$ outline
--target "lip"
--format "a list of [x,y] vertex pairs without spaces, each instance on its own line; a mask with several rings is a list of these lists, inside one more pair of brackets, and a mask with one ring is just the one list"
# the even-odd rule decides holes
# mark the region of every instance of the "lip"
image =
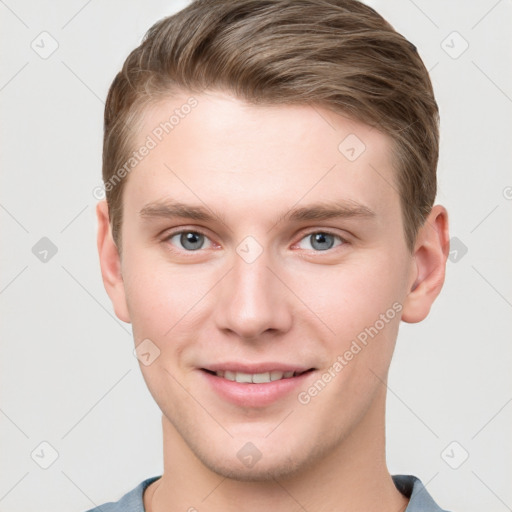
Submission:
[[248,373],[263,373],[269,371],[290,371],[305,372],[296,376],[266,383],[241,383],[223,378],[209,372],[204,368],[199,369],[199,373],[203,376],[209,386],[223,399],[239,407],[252,408],[260,408],[271,405],[281,399],[285,398],[300,386],[304,386],[304,382],[316,371],[312,368],[279,364],[272,364],[266,363],[259,365],[213,365],[206,368],[211,371],[219,371],[224,370]]
[[256,373],[263,373],[273,371],[278,371],[287,372],[291,371],[301,373],[313,368],[307,366],[286,364],[277,362],[267,362],[247,364],[236,362],[226,362],[224,363],[218,363],[202,367],[201,369],[205,369],[213,372],[224,371],[240,372],[253,374]]

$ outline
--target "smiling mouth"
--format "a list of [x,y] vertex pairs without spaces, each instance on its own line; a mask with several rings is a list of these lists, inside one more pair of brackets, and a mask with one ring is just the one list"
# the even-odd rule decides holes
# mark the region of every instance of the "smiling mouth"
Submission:
[[229,371],[229,370],[214,371],[202,368],[202,370],[212,375],[234,382],[250,384],[263,384],[286,379],[290,379],[305,374],[314,370],[314,367],[304,371],[277,371],[279,370],[259,373],[249,373]]

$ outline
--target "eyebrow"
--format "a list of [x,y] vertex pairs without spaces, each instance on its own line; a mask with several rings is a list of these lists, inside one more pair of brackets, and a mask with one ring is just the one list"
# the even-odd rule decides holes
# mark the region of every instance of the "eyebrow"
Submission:
[[169,201],[158,201],[150,203],[143,207],[139,212],[141,217],[146,218],[173,218],[177,217],[184,218],[188,218],[192,220],[211,221],[219,217],[214,215],[212,211],[203,206],[188,205],[180,202],[167,200]]
[[[328,202],[318,203],[303,207],[293,208],[280,216],[275,223],[276,224],[285,220],[292,222],[317,221],[341,218],[353,218],[370,219],[376,217],[376,213],[368,207],[354,201],[341,201],[337,202]],[[205,206],[197,205],[191,205],[172,200],[152,202],[144,206],[139,213],[141,217],[146,219],[157,218],[185,218],[198,221],[209,222],[217,220],[223,222],[223,216],[217,214]]]
[[297,221],[326,220],[336,218],[358,218],[369,219],[375,217],[376,213],[367,206],[351,201],[346,202],[320,203],[305,207],[295,208],[291,210],[281,218],[282,220]]

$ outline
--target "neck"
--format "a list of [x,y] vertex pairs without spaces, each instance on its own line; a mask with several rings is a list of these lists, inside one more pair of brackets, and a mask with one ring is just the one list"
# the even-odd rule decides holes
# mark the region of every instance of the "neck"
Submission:
[[170,422],[163,416],[164,462],[164,472],[161,478],[149,486],[144,495],[145,512],[163,512],[169,510],[207,510],[211,512],[233,512],[242,509],[246,512],[259,512],[265,507],[286,512],[296,511],[297,507],[308,510],[342,510],[347,512],[359,510],[373,510],[403,512],[407,506],[408,500],[396,488],[387,469],[385,459],[385,388],[350,435],[338,442],[329,453],[323,454],[319,459],[290,477],[278,480],[252,482],[235,480],[223,477],[206,468],[189,448]]

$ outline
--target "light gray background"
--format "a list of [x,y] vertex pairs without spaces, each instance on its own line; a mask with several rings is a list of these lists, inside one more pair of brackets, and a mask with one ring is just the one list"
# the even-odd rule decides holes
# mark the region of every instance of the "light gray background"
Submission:
[[[82,0],[63,1],[0,0],[0,32],[2,51],[0,74],[1,130],[1,161],[0,220],[2,230],[0,292],[2,338],[0,424],[1,451],[0,510],[13,512],[49,510],[78,512],[119,497],[147,477],[162,474],[161,416],[144,384],[133,351],[130,327],[117,320],[102,285],[95,244],[94,188],[100,184],[103,104],[109,85],[130,50],[136,46],[154,21],[183,7],[187,2],[154,0],[150,2]],[[512,130],[511,1],[374,0],[370,3],[417,46],[431,74],[441,112],[441,148],[438,202],[449,208],[451,236],[457,238],[448,266],[445,287],[425,322],[414,325],[402,324],[389,382],[388,415],[388,460],[391,473],[417,474],[442,506],[450,510],[471,512],[512,510],[512,436],[511,335],[512,289],[511,270],[512,186],[511,159]],[[48,237],[58,248],[57,254],[42,263],[31,250],[42,237]],[[40,53],[51,49],[52,40],[40,33],[46,30],[60,46],[46,60],[31,48],[32,41]],[[59,456],[47,470],[39,466],[51,462],[52,452],[42,441],[51,444]],[[457,470],[449,466],[459,465],[467,451],[469,457]]]

